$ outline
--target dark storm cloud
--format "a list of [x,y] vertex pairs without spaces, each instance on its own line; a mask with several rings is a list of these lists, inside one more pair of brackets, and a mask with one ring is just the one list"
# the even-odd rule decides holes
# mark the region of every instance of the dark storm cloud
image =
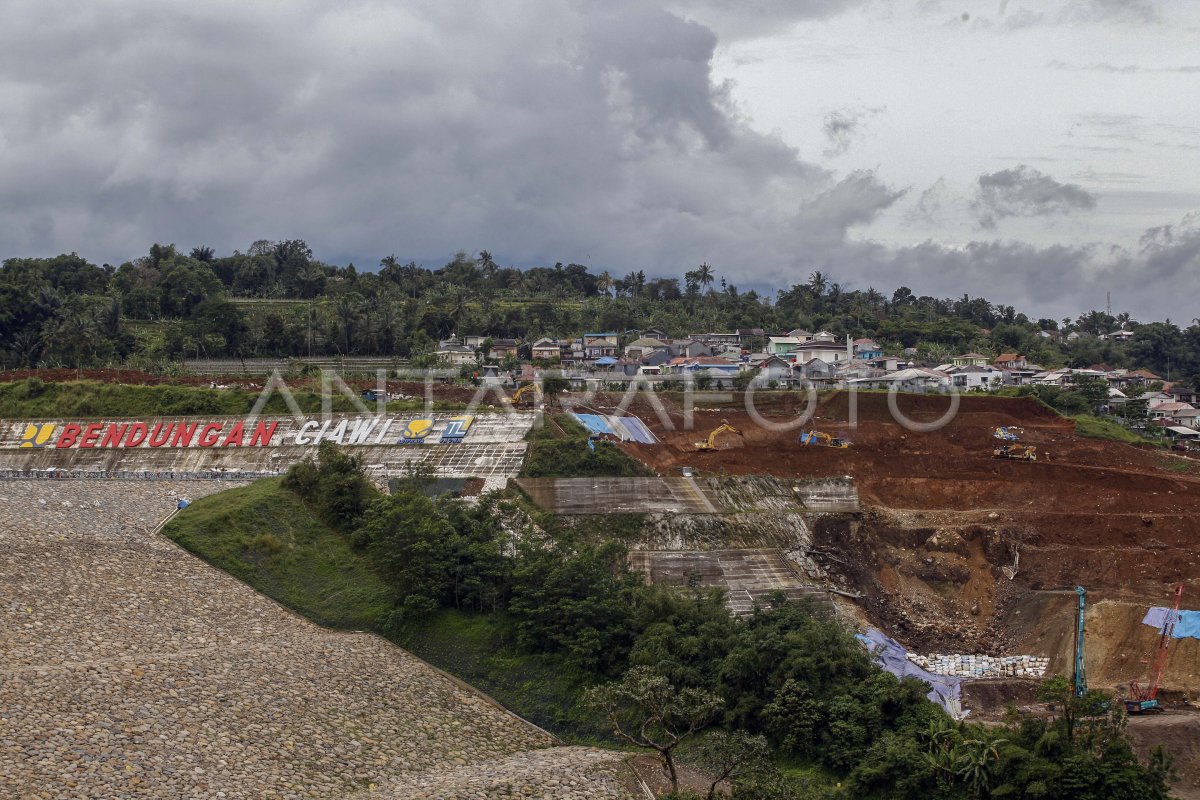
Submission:
[[[727,1],[680,2],[680,13],[635,1],[518,3],[414,2],[400,6],[367,2],[262,5],[219,1],[181,6],[140,0],[88,3],[15,0],[6,3],[0,57],[0,256],[71,252],[114,263],[142,254],[154,241],[242,250],[256,239],[305,238],[325,260],[371,268],[386,253],[437,265],[457,249],[488,249],[506,264],[530,265],[571,259],[614,271],[637,269],[674,276],[705,259],[740,285],[800,281],[818,263],[845,282],[891,286],[902,279],[926,294],[980,294],[1037,308],[1075,307],[1078,280],[1106,267],[1095,251],[1015,245],[891,249],[848,237],[894,205],[901,193],[867,171],[840,176],[806,160],[779,139],[752,131],[731,105],[729,86],[714,83],[710,65],[719,36],[755,35]],[[854,2],[778,2],[761,6],[766,27],[835,13]],[[1191,258],[1178,242],[1136,256],[1173,273],[1178,296],[1196,296],[1196,273],[1177,267]],[[1136,274],[1125,285],[1140,291]]]
[[1096,196],[1076,184],[1064,184],[1037,170],[1024,165],[983,175],[978,177],[978,192],[971,206],[983,228],[994,228],[999,220],[1008,217],[1035,217],[1067,214],[1073,211],[1094,209],[1096,205]]
[[1196,315],[1195,303],[1185,297],[1174,299],[1163,294],[1181,292],[1193,297],[1200,287],[1200,219],[1149,230],[1136,252],[1105,244],[1037,247],[1026,243],[1001,241],[971,242],[958,248],[931,241],[904,248],[887,248],[874,243],[848,242],[808,262],[809,269],[821,269],[841,281],[848,274],[845,264],[856,264],[850,283],[857,287],[893,287],[905,284],[918,294],[985,297],[996,303],[1010,304],[1027,313],[1057,318],[1104,306],[1106,292],[1139,319],[1152,320],[1170,316],[1184,324]]

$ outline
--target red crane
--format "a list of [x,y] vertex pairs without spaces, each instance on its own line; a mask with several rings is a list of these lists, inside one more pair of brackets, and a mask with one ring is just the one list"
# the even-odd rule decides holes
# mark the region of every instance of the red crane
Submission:
[[1175,589],[1173,609],[1165,615],[1155,656],[1150,672],[1153,679],[1148,689],[1143,689],[1135,678],[1130,684],[1130,699],[1125,701],[1127,712],[1133,714],[1148,711],[1158,711],[1162,710],[1157,698],[1162,676],[1169,657],[1169,647],[1172,640],[1175,627],[1180,617],[1181,600],[1184,586],[1180,583]]

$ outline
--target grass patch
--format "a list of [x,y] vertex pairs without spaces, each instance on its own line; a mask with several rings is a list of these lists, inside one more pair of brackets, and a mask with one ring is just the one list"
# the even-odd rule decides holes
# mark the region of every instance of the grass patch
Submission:
[[1131,431],[1112,421],[1086,414],[1079,415],[1071,415],[1069,418],[1075,421],[1075,433],[1081,436],[1092,438],[1106,439],[1133,444],[1145,444],[1151,441]]
[[376,631],[423,659],[479,689],[519,715],[574,742],[591,743],[603,741],[605,730],[576,710],[575,703],[586,678],[554,657],[516,652],[505,617],[439,609],[398,628],[390,626],[396,597],[388,585],[344,536],[328,526],[276,477],[199,499],[172,519],[162,532],[189,551],[291,609],[320,624],[335,628]]
[[[23,380],[0,383],[0,407],[9,418],[75,418],[176,416],[191,415],[243,415],[249,413],[259,396],[259,392],[239,389],[218,389],[181,385],[127,385],[94,381],[50,382],[35,377]],[[321,411],[323,396],[315,392],[293,390],[292,394],[303,413],[315,414]],[[281,393],[273,392],[264,406],[265,414],[286,415],[290,412]],[[352,400],[343,394],[336,393],[330,398],[332,410],[337,413],[354,413],[359,411]],[[418,411],[424,408],[422,400],[388,402],[388,411]],[[434,403],[435,410],[460,410],[463,404]],[[367,408],[374,413],[375,403],[366,402]]]
[[531,432],[529,450],[521,475],[529,477],[650,477],[656,473],[618,448],[614,443],[606,441],[594,441],[594,450],[588,447],[588,432],[567,414],[554,416],[554,424],[547,424]]
[[294,493],[282,487],[280,478],[271,478],[199,499],[172,519],[162,532],[185,548],[272,598],[323,625],[342,628],[382,630],[392,609],[393,592],[362,556],[355,552],[343,536],[323,523]]
[[602,742],[611,746],[605,739],[606,729],[585,717],[576,707],[576,699],[587,684],[585,676],[563,665],[561,659],[517,652],[512,646],[503,615],[485,615],[445,609],[430,613],[421,622],[407,624],[390,637],[401,647],[477,688],[517,714],[571,742],[592,744]]

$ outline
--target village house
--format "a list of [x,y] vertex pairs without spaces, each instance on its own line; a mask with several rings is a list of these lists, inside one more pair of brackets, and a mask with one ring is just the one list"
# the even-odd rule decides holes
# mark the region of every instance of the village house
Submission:
[[972,365],[968,366],[952,366],[945,370],[951,377],[953,386],[959,390],[972,391],[984,391],[997,388],[1004,383],[1005,374],[1003,370],[992,366],[985,366]]
[[745,361],[741,366],[742,371],[756,373],[756,378],[763,381],[776,381],[780,383],[790,383],[793,377],[793,364],[777,356],[769,356],[753,365]]
[[552,338],[544,337],[532,343],[530,347],[530,359],[537,361],[556,362],[560,361],[561,353],[561,346],[558,340]]
[[966,353],[966,354],[955,356],[952,360],[954,366],[962,367],[971,366],[978,366],[982,367],[988,365],[988,356],[977,353]]
[[1174,400],[1195,405],[1198,399],[1198,393],[1193,387],[1177,382],[1164,385],[1163,389],[1163,393],[1170,395]]
[[433,353],[439,362],[449,366],[460,366],[477,363],[477,356],[475,350],[465,346],[455,339],[441,341]]
[[1015,353],[1003,353],[994,360],[993,365],[1000,369],[1015,370],[1025,370],[1029,365],[1025,354]]
[[644,335],[626,345],[624,349],[624,353],[627,358],[638,360],[642,359],[645,355],[658,350],[669,352],[670,348],[666,342],[657,339],[644,336]]
[[841,344],[835,340],[815,338],[810,341],[796,346],[786,354],[776,353],[776,355],[790,356],[795,363],[805,363],[814,358],[819,358],[828,363],[838,363],[851,360],[848,353],[850,347],[849,343]]
[[517,357],[520,348],[520,344],[517,340],[510,338],[496,338],[492,340],[491,346],[488,352],[488,357],[492,359],[502,360],[510,356]]
[[709,356],[713,355],[712,347],[706,343],[697,341],[693,339],[680,339],[670,343],[670,350],[673,356],[678,357],[690,357]]
[[768,345],[767,350],[771,355],[784,356],[794,352],[800,345],[812,339],[802,339],[798,337],[786,336],[772,336],[768,338]]
[[875,377],[860,378],[847,381],[851,385],[860,388],[872,388],[921,393],[943,391],[951,385],[951,376],[942,371],[918,367],[912,367]]
[[813,358],[801,364],[797,364],[794,368],[794,374],[814,384],[831,384],[837,380],[838,374],[833,364],[827,362],[819,358]]
[[1188,422],[1194,422],[1196,418],[1194,414],[1189,415],[1182,412],[1195,411],[1194,407],[1189,404],[1174,402],[1165,402],[1148,407],[1148,415],[1150,419],[1159,419],[1166,420],[1172,423],[1184,425]]
[[1174,413],[1172,419],[1180,425],[1194,429],[1197,428],[1197,423],[1200,418],[1200,409],[1191,408],[1181,410]]
[[609,333],[585,333],[582,338],[583,354],[585,361],[593,361],[605,357],[615,357],[618,352],[619,333]]
[[882,348],[872,340],[867,338],[862,338],[853,340],[853,350],[855,359],[870,361],[882,357]]

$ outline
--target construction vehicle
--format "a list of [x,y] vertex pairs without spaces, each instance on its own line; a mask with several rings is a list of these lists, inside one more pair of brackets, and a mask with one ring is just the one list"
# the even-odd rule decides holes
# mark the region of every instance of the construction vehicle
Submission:
[[845,449],[850,447],[850,442],[846,439],[834,437],[827,433],[816,431],[802,432],[798,440],[802,444]]
[[1179,619],[1183,587],[1180,583],[1175,589],[1173,609],[1165,614],[1155,655],[1150,671],[1152,682],[1148,687],[1143,688],[1136,679],[1130,682],[1130,698],[1125,701],[1126,712],[1130,714],[1139,714],[1152,711],[1157,712],[1163,710],[1157,699],[1163,673],[1168,661],[1170,644],[1173,638],[1174,630]]
[[1077,595],[1077,606],[1075,632],[1074,663],[1073,678],[1073,689],[1075,697],[1082,697],[1087,691],[1086,677],[1084,666],[1085,609],[1086,605],[1086,590],[1081,586],[1076,586],[1075,591]]
[[993,429],[992,435],[995,438],[1011,442],[1019,441],[1019,436],[1023,433],[1023,429],[1015,426],[1000,426]]
[[714,429],[705,440],[695,443],[695,449],[701,451],[707,451],[716,449],[716,441],[719,435],[723,433],[732,433],[741,436],[742,434],[740,430],[729,424],[727,420],[722,420],[721,425]]
[[1032,462],[1037,461],[1036,448],[1029,445],[1010,444],[1001,446],[993,450],[993,457],[998,458],[1028,461]]
[[537,383],[529,383],[517,389],[507,400],[508,403],[515,406],[522,397],[527,394],[533,393],[539,396],[542,395]]

